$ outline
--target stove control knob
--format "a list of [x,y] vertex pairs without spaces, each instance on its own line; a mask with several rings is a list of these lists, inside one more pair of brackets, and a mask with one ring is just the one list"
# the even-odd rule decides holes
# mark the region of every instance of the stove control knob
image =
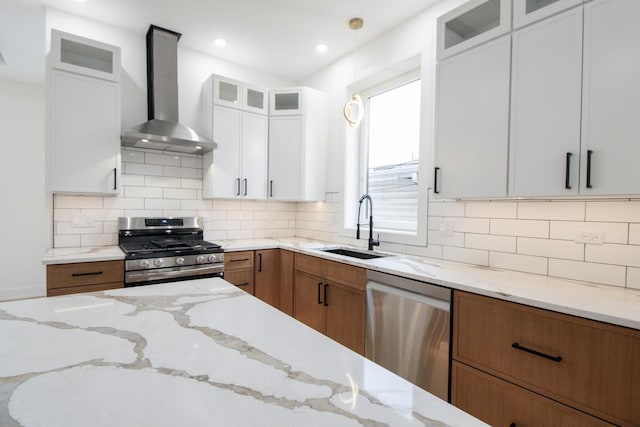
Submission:
[[155,259],[154,261],[154,265],[157,267],[161,267],[165,264],[164,263],[162,259]]
[[209,261],[207,262],[213,263],[217,261],[216,255],[212,254],[210,255],[209,255],[207,259]]
[[205,257],[201,255],[198,255],[196,259],[196,263],[201,264],[205,262]]
[[139,264],[140,268],[148,268],[150,264],[148,260],[141,260]]
[[180,257],[176,259],[175,262],[178,265],[183,265],[185,261],[183,257]]

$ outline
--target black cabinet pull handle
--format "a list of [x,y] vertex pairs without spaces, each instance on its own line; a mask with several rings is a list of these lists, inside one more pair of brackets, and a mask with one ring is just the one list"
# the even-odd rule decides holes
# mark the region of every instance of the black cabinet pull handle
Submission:
[[239,196],[240,196],[241,191],[240,186],[240,178],[237,178],[236,181],[236,195]]
[[436,194],[439,194],[438,183],[438,174],[440,169],[439,167],[435,167],[434,170],[434,188],[433,192]]
[[113,184],[114,182],[113,190],[117,190],[117,168],[114,168],[113,171],[114,177],[114,179]]
[[322,299],[322,295],[321,297],[322,291],[322,284],[320,281],[317,285],[317,289],[318,293],[317,292],[318,298],[318,304],[323,304]]
[[244,282],[244,283],[237,284],[236,286],[240,287],[243,286],[248,286],[249,284],[248,282]]
[[251,260],[248,258],[243,258],[241,259],[232,259],[228,262],[243,262]]
[[273,180],[271,180],[270,183],[270,197],[273,197]]
[[247,185],[248,181],[245,177],[244,182],[244,196],[247,196]]
[[262,270],[262,255],[260,252],[258,255],[259,264],[258,269],[259,272],[263,271]]
[[573,154],[571,152],[567,152],[566,155],[566,159],[565,180],[565,188],[567,189],[571,189],[570,177],[571,159],[571,158]]
[[91,276],[95,275],[99,275],[103,274],[103,271],[97,271],[95,272],[77,273],[72,273],[72,277]]
[[588,188],[592,188],[591,176],[592,168],[592,160],[593,150],[587,150],[587,154],[586,181],[586,187]]
[[509,427],[516,427],[516,423],[514,423],[512,422]]
[[559,356],[554,356],[550,355],[522,346],[516,342],[515,341],[512,345],[513,348],[544,358],[550,360],[557,362],[561,362],[563,357]]
[[327,307],[329,306],[328,302],[327,293],[327,289],[329,285],[328,284],[324,284],[324,306]]

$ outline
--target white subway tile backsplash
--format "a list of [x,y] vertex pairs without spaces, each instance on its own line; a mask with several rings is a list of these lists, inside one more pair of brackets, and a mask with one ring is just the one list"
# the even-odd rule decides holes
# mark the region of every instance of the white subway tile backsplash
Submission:
[[203,167],[203,163],[202,158],[201,156],[197,156],[191,157],[183,156],[181,159],[181,163],[180,166],[184,167],[182,168],[187,168],[202,169]]
[[627,288],[640,289],[640,268],[628,267],[627,268],[627,275],[626,284]]
[[560,221],[550,221],[550,238],[555,239],[570,240],[574,241],[579,233],[583,231],[600,231],[604,233],[604,241],[607,243],[627,243],[628,233],[628,225],[624,223],[590,222]]
[[124,174],[125,173],[121,174],[121,185],[125,187],[128,186],[145,186],[145,177],[142,175],[136,175]]
[[592,221],[621,222],[640,222],[640,201],[588,201],[586,209],[586,221]]
[[548,202],[542,201],[530,201],[522,202],[518,202],[518,218],[523,219],[559,220],[585,221],[585,201],[552,201]]
[[539,239],[535,238],[517,237],[517,253],[519,254],[539,256],[553,258],[577,260],[584,260],[584,244],[578,244],[573,242],[561,240]]
[[454,231],[458,232],[473,233],[488,234],[490,221],[488,218],[454,218]]
[[162,216],[165,217],[192,217],[197,216],[197,211],[195,210],[182,210],[184,209],[177,210],[169,209],[166,209],[162,210]]
[[465,247],[473,249],[481,249],[493,251],[514,253],[516,249],[516,237],[512,236],[502,236],[482,234],[473,234],[467,233],[465,236]]
[[496,252],[489,252],[489,266],[496,268],[518,271],[542,275],[547,275],[547,270],[548,258],[510,253]]
[[[629,234],[628,239],[629,239],[628,243],[634,245],[640,245],[640,224],[629,224]],[[627,243],[625,242],[619,242],[622,243]]]
[[433,244],[450,247],[464,247],[464,233],[455,233],[449,234],[437,231],[428,233],[428,243]]
[[197,195],[196,190],[192,189],[182,189],[168,188],[164,188],[163,191],[162,197],[166,199],[174,199],[191,200],[195,200]]
[[443,251],[443,246],[433,244],[426,247],[413,246],[409,245],[406,246],[406,253],[410,255],[440,259],[442,259]]
[[227,238],[230,239],[251,239],[254,237],[253,234],[253,230],[244,230],[239,229],[235,230],[231,230],[227,231]]
[[186,210],[212,211],[212,201],[210,200],[194,199],[196,200],[184,200],[183,198],[180,202],[181,209]]
[[132,174],[150,176],[163,176],[163,166],[150,164],[134,163],[124,162],[124,172],[127,174]]
[[121,150],[121,158],[123,163],[145,163],[145,152],[125,149],[126,150]]
[[266,209],[266,202],[260,201],[241,201],[240,210],[245,211],[265,211]]
[[81,215],[89,217],[91,221],[117,221],[119,217],[124,216],[124,210],[120,209],[81,209]]
[[465,217],[465,203],[461,202],[430,202],[428,205],[428,216],[433,217],[441,217],[445,216],[450,217]]
[[516,218],[517,212],[517,204],[509,201],[510,202],[466,202],[466,209],[465,213],[467,217],[498,218]]
[[118,238],[117,234],[82,234],[81,238],[80,247],[102,246],[113,246],[118,244]]
[[145,176],[145,186],[150,187],[176,188],[181,188],[181,179],[178,177],[154,176]]
[[626,278],[626,267],[620,266],[574,261],[555,259],[549,259],[549,276],[557,277],[575,280],[588,281],[606,284],[608,285],[624,287]]
[[129,210],[125,210],[125,216],[132,217],[159,217],[163,216],[163,210],[131,209]]
[[201,179],[184,178],[180,178],[180,186],[181,188],[194,189],[201,189],[203,188],[203,184]]
[[443,249],[443,254],[442,259],[452,261],[484,266],[488,266],[488,257],[489,251],[481,250],[444,246]]
[[67,235],[56,234],[54,237],[54,247],[59,248],[80,247],[80,235]]
[[98,234],[103,232],[103,222],[94,222],[90,224],[81,226],[76,226],[72,225],[72,222],[65,222],[61,221],[59,222],[55,222],[54,226],[55,230],[55,234],[62,235],[71,235],[94,234]]
[[630,245],[608,244],[602,245],[586,245],[585,260],[591,262],[607,264],[620,265],[636,267],[640,267],[640,246]]
[[167,177],[189,178],[194,179],[199,177],[198,174],[197,169],[187,168],[168,166],[164,166],[164,171],[163,175]]
[[92,208],[99,209],[103,208],[103,198],[96,196],[74,196],[57,194],[54,198],[54,208],[59,209],[69,209]]
[[150,153],[146,153],[145,163],[150,164],[171,166],[175,166],[177,167],[181,166],[181,161],[180,157],[176,155],[162,154]]
[[68,222],[72,221],[72,217],[75,216],[80,215],[80,209],[54,209],[53,215],[54,217],[54,221],[63,221]]
[[175,210],[180,210],[180,206],[181,200],[161,199],[145,199],[144,201],[145,209],[150,210],[156,210],[160,209],[162,210],[166,209]]
[[495,235],[516,236],[526,237],[547,238],[549,237],[549,221],[531,220],[497,219],[491,219],[490,233]]
[[159,187],[133,186],[124,186],[124,196],[128,198],[163,198],[163,189]]

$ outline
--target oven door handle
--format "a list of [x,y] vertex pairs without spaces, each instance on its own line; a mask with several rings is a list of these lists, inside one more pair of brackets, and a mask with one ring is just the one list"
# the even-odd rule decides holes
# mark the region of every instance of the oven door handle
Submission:
[[224,272],[224,264],[218,264],[204,267],[186,268],[175,269],[171,268],[167,269],[150,270],[134,271],[126,272],[125,277],[125,283],[136,283],[155,280],[170,279],[185,277],[195,277],[203,275],[215,274]]

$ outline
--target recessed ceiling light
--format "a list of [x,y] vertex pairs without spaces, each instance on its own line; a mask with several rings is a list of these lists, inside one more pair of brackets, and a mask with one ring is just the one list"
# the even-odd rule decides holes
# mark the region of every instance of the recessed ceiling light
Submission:
[[199,150],[202,149],[202,146],[195,146],[195,149]]
[[327,52],[328,48],[327,44],[321,43],[317,45],[316,44],[315,51],[319,53],[323,53]]
[[139,140],[141,141],[140,142],[144,143],[148,143],[149,141],[148,139],[144,138],[143,138]]
[[215,46],[221,48],[226,47],[227,43],[228,42],[224,39],[220,38],[217,38],[213,40],[213,42]]

